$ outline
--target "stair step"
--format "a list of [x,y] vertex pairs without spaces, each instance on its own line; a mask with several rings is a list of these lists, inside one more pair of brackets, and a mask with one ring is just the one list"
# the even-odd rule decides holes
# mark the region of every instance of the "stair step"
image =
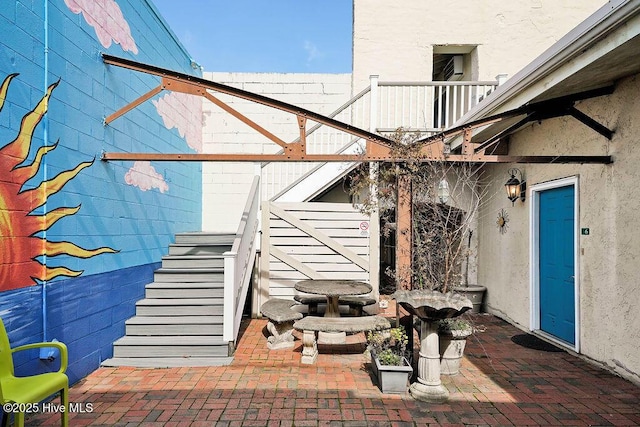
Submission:
[[178,299],[168,298],[164,299],[160,298],[146,298],[138,301],[136,304],[142,306],[146,305],[153,306],[170,306],[174,305],[187,306],[215,306],[223,304],[221,299],[215,298],[176,298]]
[[147,336],[202,335],[214,335],[221,336],[223,332],[222,320],[222,316],[136,316],[126,321],[126,336]]
[[125,366],[143,368],[160,368],[183,367],[198,367],[221,366],[226,366],[232,363],[234,357],[166,357],[162,358],[144,357],[114,357],[101,362],[101,366],[108,367],[112,367]]
[[183,269],[206,268],[224,268],[224,257],[220,255],[170,255],[162,257],[162,268],[173,269]]
[[225,252],[230,251],[232,246],[231,244],[196,244],[198,245],[190,244],[176,244],[169,244],[169,255],[217,255],[221,255]]
[[165,324],[188,325],[197,323],[214,325],[212,324],[222,324],[222,317],[218,316],[163,316],[159,317],[149,316],[136,316],[127,320],[125,324],[137,324],[142,325],[161,324]]
[[214,244],[229,245],[233,244],[235,238],[235,234],[207,233],[209,232],[195,232],[191,233],[180,233],[175,235],[175,244],[201,244],[210,245]]
[[201,315],[223,315],[223,300],[220,298],[146,298],[136,303],[136,316],[178,316]]
[[113,343],[113,358],[103,362],[102,366],[162,367],[217,366],[230,364],[233,358],[229,356],[230,344],[222,339],[223,330],[224,262],[223,252],[230,251],[235,234],[199,233],[184,233],[176,235],[176,243],[169,246],[169,255],[162,258],[162,267],[154,272],[154,282],[145,286],[146,298],[136,302],[136,315],[126,321],[126,335]]
[[154,281],[157,282],[187,283],[198,282],[223,282],[223,268],[196,268],[186,269],[164,268],[160,268],[154,272]]
[[154,282],[146,285],[145,297],[150,299],[159,298],[222,298],[225,290],[222,282],[215,283],[202,282],[188,283],[174,283],[170,282],[158,283]]
[[196,324],[189,325],[163,324],[152,325],[140,324],[126,325],[126,336],[173,336],[204,335],[221,336],[223,332],[223,328],[222,324],[216,324],[212,325],[206,324]]
[[113,356],[117,358],[120,357],[175,357],[228,356],[228,343],[222,341],[219,337],[203,336],[173,336],[169,337],[159,336],[124,336],[114,342],[114,349]]

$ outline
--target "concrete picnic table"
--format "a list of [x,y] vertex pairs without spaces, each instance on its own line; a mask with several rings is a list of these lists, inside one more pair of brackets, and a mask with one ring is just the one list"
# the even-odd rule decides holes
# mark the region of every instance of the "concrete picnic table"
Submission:
[[327,298],[327,307],[325,311],[325,317],[340,317],[339,306],[339,296],[349,296],[366,294],[372,291],[371,285],[365,282],[352,280],[316,279],[298,281],[295,285],[295,289],[299,291],[312,294],[325,295]]

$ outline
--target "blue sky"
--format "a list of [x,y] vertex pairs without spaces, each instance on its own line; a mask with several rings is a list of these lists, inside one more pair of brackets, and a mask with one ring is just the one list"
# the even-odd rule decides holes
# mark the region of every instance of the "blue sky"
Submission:
[[203,66],[205,71],[303,73],[350,73],[352,68],[352,0],[152,0],[174,32],[195,60]]

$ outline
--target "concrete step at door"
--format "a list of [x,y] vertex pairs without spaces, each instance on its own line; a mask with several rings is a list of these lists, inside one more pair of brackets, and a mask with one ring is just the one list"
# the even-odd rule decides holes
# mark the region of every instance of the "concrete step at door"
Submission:
[[114,342],[114,358],[129,357],[133,358],[138,357],[223,357],[227,357],[229,351],[228,344],[217,337],[207,336],[173,336],[169,337],[161,336],[125,336]]
[[188,283],[199,282],[222,283],[224,279],[223,276],[223,268],[160,268],[154,272],[154,282],[161,283]]
[[136,303],[136,316],[187,316],[191,315],[204,316],[217,316],[223,314],[223,302],[222,298],[146,298]]
[[224,257],[221,255],[169,255],[162,257],[162,268],[173,269],[183,269],[206,268],[222,269],[224,265]]
[[186,336],[190,335],[205,336],[221,336],[223,332],[223,321],[222,316],[206,316],[136,316],[126,321],[126,336]]
[[158,283],[154,282],[146,285],[145,297],[150,299],[157,298],[222,298],[224,291],[223,282],[206,282],[184,283],[174,283],[170,282],[164,283]]

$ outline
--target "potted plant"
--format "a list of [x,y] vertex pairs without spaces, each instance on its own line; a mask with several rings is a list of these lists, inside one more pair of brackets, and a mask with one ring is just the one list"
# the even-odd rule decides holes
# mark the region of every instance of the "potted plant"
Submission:
[[471,335],[473,331],[471,323],[465,319],[458,317],[456,318],[451,318],[438,321],[438,331],[440,355],[440,368],[441,374],[450,375],[455,375],[459,373],[460,364],[466,343],[467,337]]
[[473,313],[478,313],[482,311],[482,307],[484,296],[486,292],[486,287],[484,286],[469,284],[469,273],[470,257],[472,253],[472,246],[471,242],[473,233],[473,229],[468,231],[467,249],[464,266],[465,273],[464,274],[464,283],[459,286],[455,286],[452,290],[455,292],[463,294],[472,302],[473,307],[471,311]]
[[370,331],[367,335],[368,347],[371,357],[371,364],[374,375],[380,388],[383,393],[404,393],[407,389],[408,381],[413,372],[411,364],[408,357],[407,349],[408,337],[404,328],[401,326],[384,331]]
[[[383,252],[381,258],[387,264],[380,270],[386,275],[395,279],[395,287],[392,291],[406,290],[411,293],[416,290],[440,293],[444,295],[462,290],[462,286],[469,283],[469,260],[473,261],[470,235],[475,226],[481,202],[485,199],[489,187],[482,181],[484,169],[482,163],[448,162],[446,156],[438,157],[439,150],[430,151],[428,146],[422,144],[418,133],[399,129],[390,138],[396,143],[391,150],[391,155],[397,160],[383,163],[373,168],[363,163],[351,176],[350,191],[360,201],[361,211],[372,214],[380,214],[381,246],[387,253]],[[443,353],[458,353],[462,347],[453,340],[455,348],[451,349],[441,346]]]
[[[464,284],[468,283],[470,246],[472,229],[476,222],[480,204],[486,195],[487,187],[482,181],[483,169],[481,164],[448,162],[445,157],[440,159],[425,158],[431,154],[421,143],[419,133],[409,132],[400,128],[389,138],[396,143],[391,150],[391,156],[399,160],[382,163],[372,170],[368,164],[362,163],[350,176],[349,189],[351,195],[359,201],[361,211],[370,214],[379,214],[380,221],[383,274],[395,280],[397,289],[425,289],[444,293],[459,289]],[[410,224],[404,229],[395,216],[400,204],[410,206]],[[411,251],[410,265],[396,266],[396,251]],[[411,248],[398,248],[401,236],[411,235]],[[467,262],[463,274],[463,267],[466,258]],[[409,188],[409,192],[400,191]]]

